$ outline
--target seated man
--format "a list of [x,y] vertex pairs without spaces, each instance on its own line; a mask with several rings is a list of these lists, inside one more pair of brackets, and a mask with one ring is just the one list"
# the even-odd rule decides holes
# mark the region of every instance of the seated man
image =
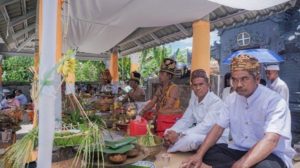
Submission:
[[[209,91],[209,80],[207,76],[205,71],[201,69],[197,69],[191,73],[191,87],[193,91],[188,107],[185,112],[182,118],[175,123],[171,128],[165,131],[165,135],[164,137],[166,145],[169,146],[168,152],[174,152],[179,151],[184,152],[189,151],[196,150],[203,141],[209,131],[216,122],[219,115],[226,110],[225,105],[221,99],[212,92]],[[223,143],[228,143],[228,131],[225,132],[218,142]]]
[[182,110],[180,107],[179,93],[179,89],[178,86],[172,83],[171,80],[173,78],[176,66],[176,61],[173,60],[169,58],[165,58],[163,62],[159,73],[159,77],[160,85],[157,89],[153,97],[145,107],[141,110],[140,114],[144,114],[144,112],[148,112],[150,110],[155,106],[156,108],[156,112],[157,116],[156,121],[156,132],[159,136],[163,136],[164,132],[166,129],[171,127],[182,115]]
[[279,65],[268,65],[266,68],[266,76],[268,80],[267,83],[267,87],[281,95],[286,101],[288,104],[289,102],[289,89],[287,85],[279,76],[279,69],[280,71]]
[[112,82],[112,77],[109,70],[107,69],[105,69],[100,75],[100,85],[101,87],[100,92],[103,93],[111,93],[112,89],[111,80]]
[[21,106],[23,106],[27,104],[28,102],[27,97],[23,94],[21,90],[17,89],[16,91],[15,89],[15,98],[19,101]]
[[[189,168],[201,167],[228,168],[248,168],[252,167],[257,168],[289,168],[293,167],[292,163],[292,159],[295,153],[291,146],[291,118],[289,109],[287,103],[280,95],[269,89],[259,84],[260,78],[260,65],[256,58],[246,55],[240,55],[232,59],[231,70],[233,85],[235,92],[230,95],[225,102],[228,106],[228,110],[221,114],[217,122],[210,131],[204,141],[195,155],[183,163],[182,167]],[[232,138],[232,143],[226,144],[215,144],[222,134],[224,129],[230,127]]]
[[1,103],[2,109],[18,109],[20,106],[20,102],[15,98],[14,94],[11,94],[6,96],[6,101],[2,101]]
[[131,77],[129,81],[129,84],[132,89],[132,90],[129,91],[129,92],[124,99],[125,100],[130,99],[130,101],[145,101],[145,91],[139,86],[140,82],[140,77],[141,77],[140,73],[139,73],[135,71],[131,73]]
[[10,90],[6,89],[3,89],[2,92],[1,96],[0,109],[6,108],[5,107],[7,103],[6,96],[10,94]]

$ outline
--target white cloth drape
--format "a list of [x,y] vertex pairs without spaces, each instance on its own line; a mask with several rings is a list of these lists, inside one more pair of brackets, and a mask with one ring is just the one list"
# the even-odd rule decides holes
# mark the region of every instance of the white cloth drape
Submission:
[[252,1],[246,0],[210,0],[210,1],[223,5],[235,8],[239,8],[249,10],[259,10],[271,7],[288,1],[289,0],[262,0],[264,1],[256,0],[250,0]]
[[109,50],[135,30],[137,27],[147,27],[164,26],[172,24],[195,20],[203,17],[218,7],[218,4],[204,0],[189,0],[185,1],[179,0],[112,0],[90,0],[86,1],[78,0],[69,0],[65,5],[63,12],[64,17],[63,21],[64,25],[65,42],[66,48],[77,48],[81,52],[94,53],[98,54]]
[[267,8],[287,1],[289,0],[250,0],[195,0],[90,0],[86,1],[78,0],[68,0],[63,9],[63,18],[65,42],[65,48],[78,48],[80,52],[94,53],[98,54],[106,51],[112,48],[139,27],[150,27],[163,26],[180,23],[194,21],[204,17],[221,5],[225,5],[230,7],[247,9],[250,10],[257,10]]

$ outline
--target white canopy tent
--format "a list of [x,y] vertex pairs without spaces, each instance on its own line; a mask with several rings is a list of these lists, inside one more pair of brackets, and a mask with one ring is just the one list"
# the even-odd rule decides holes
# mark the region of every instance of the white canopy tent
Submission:
[[111,49],[135,30],[140,27],[154,27],[163,26],[201,19],[217,8],[221,5],[224,5],[236,8],[241,8],[249,10],[257,10],[267,8],[287,1],[289,0],[267,0],[263,1],[255,0],[251,1],[243,0],[230,0],[226,1],[220,0],[162,0],[94,0],[84,1],[78,0],[69,0],[64,5],[63,11],[64,37],[64,50],[71,48],[78,48],[78,51],[82,52],[98,54],[107,51]]
[[[81,52],[94,53],[98,54],[106,51],[112,48],[131,33],[138,27],[147,27],[162,26],[200,19],[206,16],[212,11],[222,4],[234,7],[255,10],[267,8],[289,0],[264,0],[266,1],[254,0],[250,1],[244,0],[232,0],[224,2],[221,0],[136,0],[91,0],[87,1],[77,0],[67,0],[63,9],[63,37],[64,47],[63,52],[70,48],[76,48]],[[52,150],[52,145],[55,123],[56,101],[55,94],[56,82],[51,82],[44,86],[39,99],[39,137],[38,168],[51,168]],[[51,71],[55,65],[56,18],[57,1],[49,0],[43,0],[43,26],[44,28],[42,36],[40,70],[40,79],[44,81],[47,73]],[[50,76],[49,80],[56,81],[57,76]]]

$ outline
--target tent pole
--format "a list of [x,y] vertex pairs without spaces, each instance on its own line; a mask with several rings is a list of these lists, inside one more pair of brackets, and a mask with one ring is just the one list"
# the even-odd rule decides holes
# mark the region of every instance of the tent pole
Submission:
[[193,38],[192,57],[192,67],[191,65],[192,71],[198,69],[204,69],[209,76],[210,72],[210,22],[207,20],[198,20],[193,23]]

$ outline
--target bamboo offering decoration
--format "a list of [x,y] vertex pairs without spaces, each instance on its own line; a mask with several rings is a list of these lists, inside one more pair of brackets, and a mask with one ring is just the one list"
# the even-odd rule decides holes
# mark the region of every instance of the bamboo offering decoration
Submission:
[[14,145],[10,146],[3,157],[1,161],[2,162],[1,165],[2,165],[6,168],[18,168],[23,167],[27,164],[26,163],[30,162],[32,158],[33,152],[37,144],[38,136],[38,130],[39,129],[35,128],[32,130],[21,139],[22,140],[17,141]]
[[[104,167],[104,159],[103,152],[104,142],[102,134],[104,128],[106,127],[105,124],[98,124],[101,123],[105,123],[102,119],[96,123],[92,122],[76,96],[73,92],[71,95],[75,105],[84,119],[84,123],[77,127],[73,127],[71,123],[71,127],[79,130],[76,133],[69,131],[68,133],[68,129],[62,130],[54,135],[54,145],[57,145],[59,147],[78,146],[77,153],[72,163],[72,167],[78,167],[78,165],[83,168],[94,166],[100,167]],[[37,147],[38,137],[37,107],[37,103],[38,97],[44,85],[51,83],[47,77],[52,73],[57,72],[63,76],[62,84],[65,81],[69,74],[75,73],[76,62],[75,58],[76,50],[68,50],[60,62],[52,69],[46,75],[45,80],[40,83],[44,83],[38,88],[38,76],[37,72],[32,69],[31,70],[34,74],[34,79],[32,85],[31,95],[34,105],[34,128],[21,139],[16,142],[16,143],[9,147],[0,161],[0,165],[4,165],[4,167],[14,168],[18,168],[23,167],[32,160],[32,158],[34,151]],[[102,164],[99,164],[101,160]]]
[[147,125],[147,131],[146,135],[142,136],[141,139],[141,143],[145,146],[154,146],[156,145],[154,136],[151,131],[151,127],[152,129],[153,127],[149,122]]
[[[86,118],[87,122],[85,126],[80,128],[80,129],[84,134],[85,136],[83,137],[81,142],[77,150],[77,153],[74,160],[73,159],[72,167],[79,165],[81,166],[79,167],[93,167],[96,163],[97,167],[101,167],[100,165],[103,165],[102,167],[104,167],[104,156],[102,151],[99,154],[98,150],[103,151],[104,143],[103,137],[102,136],[102,132],[104,128],[104,125],[99,125],[92,122],[89,118],[86,112],[82,106],[78,99],[74,93],[72,93],[72,99],[79,110],[81,115]],[[66,81],[66,79],[70,74],[74,74],[75,73],[76,61],[75,59],[76,51],[72,50],[68,50],[60,62],[58,68],[57,67],[57,72],[63,76],[63,81]],[[99,163],[102,161],[102,164]]]

